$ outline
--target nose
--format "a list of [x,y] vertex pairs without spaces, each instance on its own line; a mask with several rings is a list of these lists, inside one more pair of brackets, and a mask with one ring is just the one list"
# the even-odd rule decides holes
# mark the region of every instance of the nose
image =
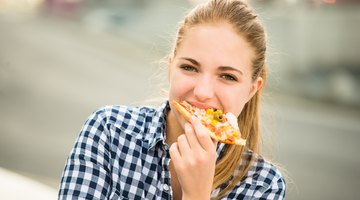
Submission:
[[203,102],[214,97],[215,92],[214,89],[214,84],[209,77],[203,76],[201,77],[199,77],[193,92],[195,97],[200,101],[204,101]]

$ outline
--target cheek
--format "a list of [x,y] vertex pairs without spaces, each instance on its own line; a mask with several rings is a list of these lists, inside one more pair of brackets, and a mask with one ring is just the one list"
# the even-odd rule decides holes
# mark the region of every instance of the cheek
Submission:
[[246,103],[247,102],[243,99],[239,98],[235,99],[228,99],[224,100],[229,102],[225,102],[229,105],[229,108],[225,108],[225,110],[228,110],[237,116],[239,116],[243,108]]
[[181,97],[185,95],[187,92],[191,90],[191,83],[190,81],[185,79],[179,74],[175,74],[171,76],[170,77],[170,85],[169,98],[170,102],[172,100],[181,100]]
[[220,98],[221,103],[224,107],[224,111],[227,112],[231,112],[237,116],[239,116],[244,106],[247,102],[248,96],[248,91],[243,88],[238,88],[235,90],[228,91],[224,90],[220,90],[222,94],[221,94],[219,100]]

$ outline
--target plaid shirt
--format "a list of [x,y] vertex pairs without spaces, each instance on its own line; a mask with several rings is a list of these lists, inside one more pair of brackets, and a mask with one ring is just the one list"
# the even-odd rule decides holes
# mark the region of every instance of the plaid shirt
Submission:
[[[167,102],[157,109],[145,107],[107,106],[93,113],[85,123],[69,156],[62,176],[59,194],[59,199],[172,199],[172,192],[169,165],[170,160],[169,147],[165,142],[165,125],[166,113],[170,110]],[[244,181],[240,182],[224,199],[283,199],[285,195],[285,182],[280,173],[272,164],[257,156]],[[226,145],[219,143],[217,151],[219,158]],[[212,192],[212,196],[216,196],[220,189],[219,187]]]

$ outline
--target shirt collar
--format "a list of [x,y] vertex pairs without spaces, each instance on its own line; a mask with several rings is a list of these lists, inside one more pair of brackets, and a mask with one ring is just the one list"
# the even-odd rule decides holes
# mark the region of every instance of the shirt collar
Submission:
[[165,101],[161,106],[156,109],[152,120],[150,125],[149,126],[149,135],[148,133],[149,138],[146,138],[148,142],[149,146],[149,149],[153,148],[160,140],[164,143],[166,136],[166,117],[170,109],[169,101]]

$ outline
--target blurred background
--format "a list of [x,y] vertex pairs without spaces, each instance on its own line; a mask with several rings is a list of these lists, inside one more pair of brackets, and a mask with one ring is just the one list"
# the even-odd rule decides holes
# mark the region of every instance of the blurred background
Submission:
[[[202,0],[120,0],[0,0],[0,170],[0,199],[24,199],[17,196],[24,190],[17,188],[23,185],[27,188],[35,186],[34,199],[55,198],[64,164],[82,125],[90,113],[102,106],[112,104],[127,104],[134,105],[153,104],[161,95],[161,88],[166,88],[165,64],[161,62],[171,47],[177,23],[188,9]],[[280,166],[287,177],[287,199],[314,199],[318,200],[345,199],[358,199],[358,182],[360,175],[360,120],[360,0],[249,0],[267,27],[269,39],[269,77],[262,107],[262,126],[264,134],[264,154]],[[4,197],[9,188],[13,188],[9,195]]]

